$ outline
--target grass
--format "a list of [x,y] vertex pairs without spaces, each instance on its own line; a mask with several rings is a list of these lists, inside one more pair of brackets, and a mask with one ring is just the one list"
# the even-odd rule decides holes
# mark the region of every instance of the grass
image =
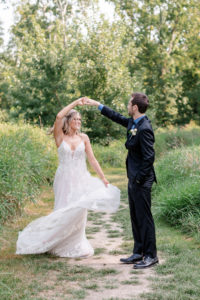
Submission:
[[90,234],[95,233],[100,231],[100,227],[89,227],[91,228],[86,228],[86,234]]
[[109,251],[109,254],[112,255],[120,255],[124,254],[124,252],[119,250],[113,250]]
[[164,155],[169,151],[174,150],[180,148],[185,148],[192,145],[200,145],[200,127],[196,125],[192,123],[184,127],[180,127],[160,128],[155,132],[156,141],[155,144],[156,157],[158,158]]
[[108,283],[105,285],[104,286],[105,289],[112,289],[110,290],[117,288],[116,282],[114,283]]
[[0,124],[0,225],[9,217],[21,211],[21,209],[28,200],[34,201],[42,184],[52,181],[55,171],[57,160],[55,148],[52,140],[48,137],[44,131],[36,127],[25,125],[12,125],[5,123],[7,124]]
[[121,235],[120,231],[116,230],[107,230],[108,236],[110,238],[120,237]]
[[82,286],[86,289],[93,290],[98,290],[99,287],[97,283],[91,283],[87,285]]
[[165,262],[156,266],[155,271],[156,269],[157,276],[154,278],[152,278],[153,292],[151,293],[141,295],[141,298],[150,300],[153,299],[158,300],[172,299],[177,300],[181,299],[185,300],[191,299],[195,300],[199,299],[200,289],[200,272],[199,268],[200,262],[200,245],[193,240],[189,239],[174,229],[167,227],[162,222],[157,224],[158,231],[157,235],[158,243],[159,250],[165,254]]
[[94,255],[97,255],[102,254],[106,252],[106,248],[95,248]]
[[[157,218],[155,218],[157,234],[157,241],[158,253],[161,263],[155,266],[154,268],[156,275],[150,278],[153,291],[151,292],[142,294],[140,299],[157,300],[182,300],[191,299],[195,300],[199,299],[200,291],[200,245],[198,240],[190,238],[190,236],[181,234],[180,231],[175,228],[170,227],[163,221]],[[113,221],[121,223],[123,231],[122,235],[124,240],[120,250],[124,251],[128,255],[132,252],[133,242],[131,242],[132,236],[129,214],[128,208],[121,209],[112,217]],[[133,270],[130,273],[136,275],[141,274],[141,270],[140,272]],[[127,203],[127,197],[123,197],[122,201]],[[124,185],[124,196],[126,187]]]
[[[115,279],[119,272],[114,268],[105,267],[98,269],[88,266],[78,264],[78,261],[73,265],[68,264],[68,259],[61,259],[47,254],[37,255],[18,256],[14,255],[16,238],[18,230],[23,227],[33,218],[34,220],[36,211],[40,214],[48,213],[53,206],[52,198],[48,187],[42,197],[43,201],[38,202],[37,207],[33,204],[29,205],[22,217],[13,218],[13,223],[6,223],[4,229],[0,234],[0,238],[3,243],[0,260],[1,267],[0,286],[0,299],[4,300],[11,299],[39,299],[43,300],[56,295],[65,299],[84,299],[90,291],[98,292],[102,287],[109,291],[119,286],[119,282]],[[197,300],[200,292],[199,277],[200,273],[199,269],[200,261],[200,247],[198,243],[156,219],[157,241],[159,253],[162,263],[154,267],[155,275],[150,279],[153,291],[144,294],[139,298],[148,300],[155,299],[183,300],[190,299]],[[117,218],[117,222],[122,225],[123,231],[121,235],[124,239],[123,243],[116,253],[129,255],[132,251],[133,243],[128,208],[122,208],[112,218]],[[145,271],[130,270],[130,278],[121,282],[123,286],[138,285],[137,281]],[[122,203],[127,203],[126,190],[126,183],[124,175],[120,175],[120,184],[123,196]],[[98,248],[95,250],[99,253],[104,252],[104,248]],[[99,221],[103,216],[101,213],[97,215]],[[91,216],[94,222],[95,213],[91,212]],[[108,169],[107,178],[112,177]],[[107,298],[109,298],[109,292]]]
[[[107,290],[115,288],[115,283],[108,280],[117,277],[118,273],[117,269],[104,267],[98,270],[92,267],[79,265],[79,260],[73,265],[68,264],[68,259],[63,260],[47,254],[41,255],[15,256],[15,247],[17,232],[23,228],[33,219],[50,212],[53,206],[52,196],[47,186],[42,199],[37,204],[29,203],[24,212],[21,208],[31,199],[35,200],[41,184],[52,181],[55,165],[55,154],[52,150],[52,145],[48,144],[49,139],[40,129],[27,126],[16,128],[7,124],[2,130],[0,136],[5,152],[0,154],[1,162],[1,194],[0,209],[1,219],[7,221],[0,231],[1,251],[0,262],[1,266],[0,275],[0,299],[22,300],[51,298],[52,295],[66,299],[84,299],[90,290],[95,292],[102,283]],[[169,138],[169,132],[158,132],[164,141],[160,145],[159,154],[160,158],[156,163],[156,167],[159,183],[153,190],[153,209],[156,223],[158,252],[161,263],[154,267],[155,275],[150,278],[152,288],[151,292],[142,294],[140,298],[150,300],[199,300],[200,288],[200,274],[199,267],[200,263],[199,226],[199,185],[200,165],[199,161],[200,147],[190,145],[193,141],[192,135],[198,136],[195,144],[199,143],[199,128],[185,130],[175,133]],[[116,255],[120,254],[129,255],[132,251],[133,245],[127,197],[127,185],[125,168],[109,167],[106,172],[107,178],[121,189],[121,206],[117,213],[112,216],[112,220],[120,225],[123,231],[120,235],[124,241],[117,250],[113,250],[111,254]],[[112,230],[112,226],[102,223],[103,213],[89,212],[88,219],[93,224],[88,234],[98,233],[102,226],[107,229],[109,235],[119,235],[118,231]],[[122,281],[122,285],[135,284],[142,271],[132,270],[129,279]],[[123,147],[123,152],[114,162],[109,160],[110,153],[105,154],[105,165],[120,166],[125,152]],[[105,248],[96,248],[96,255],[103,253]],[[104,154],[99,147],[97,155],[103,158]],[[168,148],[174,150],[167,154],[163,155]],[[13,168],[16,162],[19,166],[19,170]],[[16,210],[21,212],[21,216],[16,215]],[[177,228],[183,228],[183,235]],[[16,136],[16,145],[12,142]],[[22,163],[27,163],[23,170]],[[17,158],[12,154],[17,152]],[[169,145],[165,148],[166,140]],[[186,145],[185,149],[180,147]],[[168,226],[167,222],[173,225]],[[196,232],[195,238],[192,236]]]
[[123,167],[125,163],[126,153],[126,151],[124,151],[124,140],[115,140],[110,143],[109,147],[106,147],[98,144],[94,144],[93,147],[94,152],[100,164],[100,165],[108,167]]
[[86,291],[82,289],[83,290],[77,290],[72,292],[72,294],[75,300],[76,299],[84,299],[86,295]]
[[130,278],[130,280],[126,280],[119,282],[124,285],[129,285],[138,284],[139,282],[140,281],[136,278]]
[[159,184],[154,186],[154,203],[156,215],[167,221],[174,226],[179,226],[183,231],[195,235],[200,241],[200,190],[199,186],[200,174],[200,146],[192,146],[182,149],[178,149],[168,153],[165,157],[161,158],[156,165],[156,171]]

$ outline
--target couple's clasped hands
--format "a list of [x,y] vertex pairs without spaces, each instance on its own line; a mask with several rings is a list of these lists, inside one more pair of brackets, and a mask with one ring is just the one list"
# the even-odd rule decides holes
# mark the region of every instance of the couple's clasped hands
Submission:
[[101,103],[97,101],[89,98],[87,97],[82,97],[76,100],[77,101],[77,105],[83,106],[84,105],[95,106],[99,106],[100,104]]

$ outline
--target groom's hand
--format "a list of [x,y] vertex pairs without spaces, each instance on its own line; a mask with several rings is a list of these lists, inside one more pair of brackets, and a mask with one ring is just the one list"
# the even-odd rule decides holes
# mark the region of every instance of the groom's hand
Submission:
[[85,99],[83,101],[85,105],[95,106],[99,106],[100,104],[101,103],[97,101],[89,98],[87,97],[82,98]]

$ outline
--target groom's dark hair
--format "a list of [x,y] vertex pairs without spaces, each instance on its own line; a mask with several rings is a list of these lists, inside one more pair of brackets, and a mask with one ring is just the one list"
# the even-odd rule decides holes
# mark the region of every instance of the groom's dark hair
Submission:
[[138,107],[139,112],[141,113],[145,113],[147,109],[149,104],[149,100],[147,96],[145,94],[141,93],[133,93],[131,96],[131,101],[132,105],[137,105]]

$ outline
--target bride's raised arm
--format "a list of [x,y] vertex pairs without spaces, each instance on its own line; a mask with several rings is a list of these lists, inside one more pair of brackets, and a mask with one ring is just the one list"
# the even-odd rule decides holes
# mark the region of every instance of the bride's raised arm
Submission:
[[57,147],[61,144],[63,137],[63,129],[62,131],[63,124],[63,120],[64,116],[68,114],[70,110],[74,108],[75,106],[80,105],[82,106],[84,104],[83,102],[83,98],[79,98],[71,103],[65,107],[57,114],[53,129],[53,132],[55,140]]
[[105,177],[105,176],[97,160],[94,155],[89,138],[86,134],[82,134],[83,140],[84,138],[85,145],[85,149],[89,163],[91,166],[99,176],[106,186],[109,184],[109,183]]

